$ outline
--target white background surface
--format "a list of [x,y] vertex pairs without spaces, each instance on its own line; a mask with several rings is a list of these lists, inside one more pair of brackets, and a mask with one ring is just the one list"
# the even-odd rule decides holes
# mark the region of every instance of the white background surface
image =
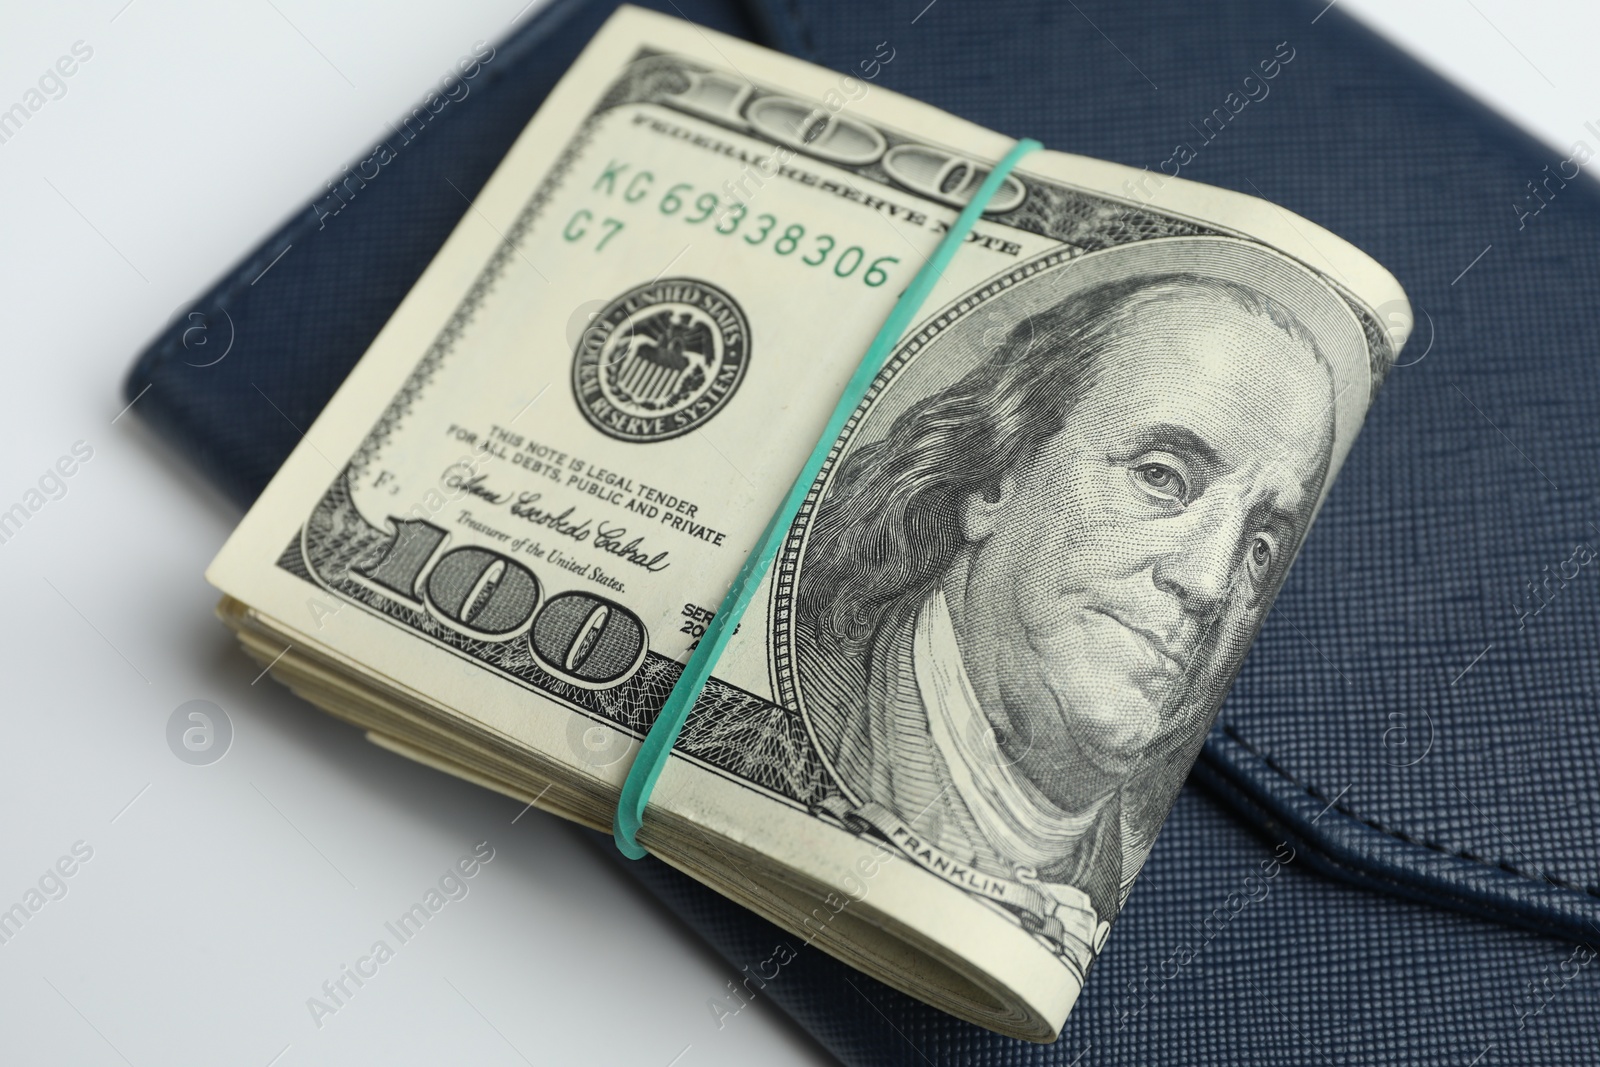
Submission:
[[[132,356],[167,319],[294,210],[480,39],[499,40],[526,0],[461,0],[401,10],[377,2],[108,0],[7,6],[0,13],[0,110],[17,101],[78,40],[94,55],[0,152],[0,341],[7,387],[0,397],[0,511],[14,502],[79,439],[95,454],[0,552],[4,691],[0,703],[0,909],[15,902],[78,840],[94,855],[0,952],[0,1062],[61,1064],[616,1063],[687,1067],[758,1060],[772,1067],[825,1061],[817,1046],[761,1001],[718,1030],[706,1005],[734,973],[556,821],[506,800],[405,763],[264,682],[210,615],[215,597],[200,574],[238,516],[120,411],[118,384]],[[1345,0],[1340,9],[1363,16],[1562,150],[1600,115],[1600,14],[1581,0]],[[455,858],[487,839],[496,858],[320,1030],[305,1002],[370,946]],[[167,717],[192,698],[226,708],[236,732],[225,759],[204,768],[181,763],[166,746]]]

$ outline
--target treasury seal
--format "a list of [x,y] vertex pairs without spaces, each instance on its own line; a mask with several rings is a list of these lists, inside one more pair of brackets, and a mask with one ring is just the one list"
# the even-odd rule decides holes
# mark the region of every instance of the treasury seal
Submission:
[[743,378],[749,355],[749,328],[744,313],[729,295],[707,282],[687,278],[662,279],[627,291],[602,309],[577,342],[574,358],[572,384],[577,405],[594,428],[616,439],[638,442],[662,441],[682,435],[704,424],[726,404]]

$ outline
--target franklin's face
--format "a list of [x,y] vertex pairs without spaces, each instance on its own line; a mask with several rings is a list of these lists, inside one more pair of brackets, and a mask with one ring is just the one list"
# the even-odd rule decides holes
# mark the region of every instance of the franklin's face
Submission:
[[1190,692],[1213,701],[1238,666],[1302,533],[1320,487],[1332,438],[1332,378],[1310,349],[1262,317],[1229,307],[1175,301],[1146,310],[1102,353],[1095,381],[1073,406],[1064,427],[988,492],[966,497],[960,514],[967,543],[944,583],[968,674],[1009,758],[1052,799],[1073,807],[1118,786],[1147,745],[1194,714]]

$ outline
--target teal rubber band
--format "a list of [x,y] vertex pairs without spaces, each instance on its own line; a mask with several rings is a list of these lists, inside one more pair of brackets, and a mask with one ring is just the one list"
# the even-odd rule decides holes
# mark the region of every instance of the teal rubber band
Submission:
[[616,847],[626,857],[639,860],[649,853],[636,841],[646,806],[692,708],[703,691],[715,665],[776,556],[801,505],[841,430],[995,193],[1020,160],[1043,145],[1032,139],[1021,139],[991,171],[934,252],[898,300],[852,376],[817,443],[755,547],[751,550],[641,745],[623,785],[613,824]]

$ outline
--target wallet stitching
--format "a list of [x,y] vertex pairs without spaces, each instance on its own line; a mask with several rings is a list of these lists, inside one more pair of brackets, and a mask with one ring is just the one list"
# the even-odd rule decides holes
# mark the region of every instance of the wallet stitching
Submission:
[[1454,858],[1501,870],[1516,876],[1544,882],[1559,888],[1578,892],[1600,900],[1600,887],[1586,886],[1564,877],[1521,868],[1505,860],[1494,861],[1466,849],[1455,849],[1418,837],[1403,830],[1393,828],[1376,819],[1359,814],[1335,798],[1331,799],[1315,786],[1304,781],[1278,763],[1270,756],[1244,737],[1232,725],[1222,724],[1222,733],[1238,743],[1276,774],[1319,801],[1329,803],[1333,809],[1350,819],[1393,838]]
[[[1304,835],[1291,831],[1290,839],[1306,847],[1314,858],[1307,861],[1347,873],[1343,875],[1355,884],[1383,890],[1405,899],[1422,902],[1445,899],[1453,903],[1463,913],[1502,922],[1508,921],[1485,906],[1487,902],[1467,896],[1452,886],[1428,886],[1426,895],[1421,891],[1424,887],[1390,873],[1373,869],[1358,862],[1352,862],[1317,847],[1317,842]],[[1509,924],[1548,936],[1567,938],[1573,937],[1570,925],[1552,921],[1547,915],[1518,915]],[[1262,802],[1240,791],[1229,790],[1225,802],[1233,804],[1247,819],[1252,812],[1270,819],[1274,812]],[[1308,794],[1321,799],[1315,791],[1307,787]],[[1248,743],[1240,739],[1240,743],[1248,748]]]

